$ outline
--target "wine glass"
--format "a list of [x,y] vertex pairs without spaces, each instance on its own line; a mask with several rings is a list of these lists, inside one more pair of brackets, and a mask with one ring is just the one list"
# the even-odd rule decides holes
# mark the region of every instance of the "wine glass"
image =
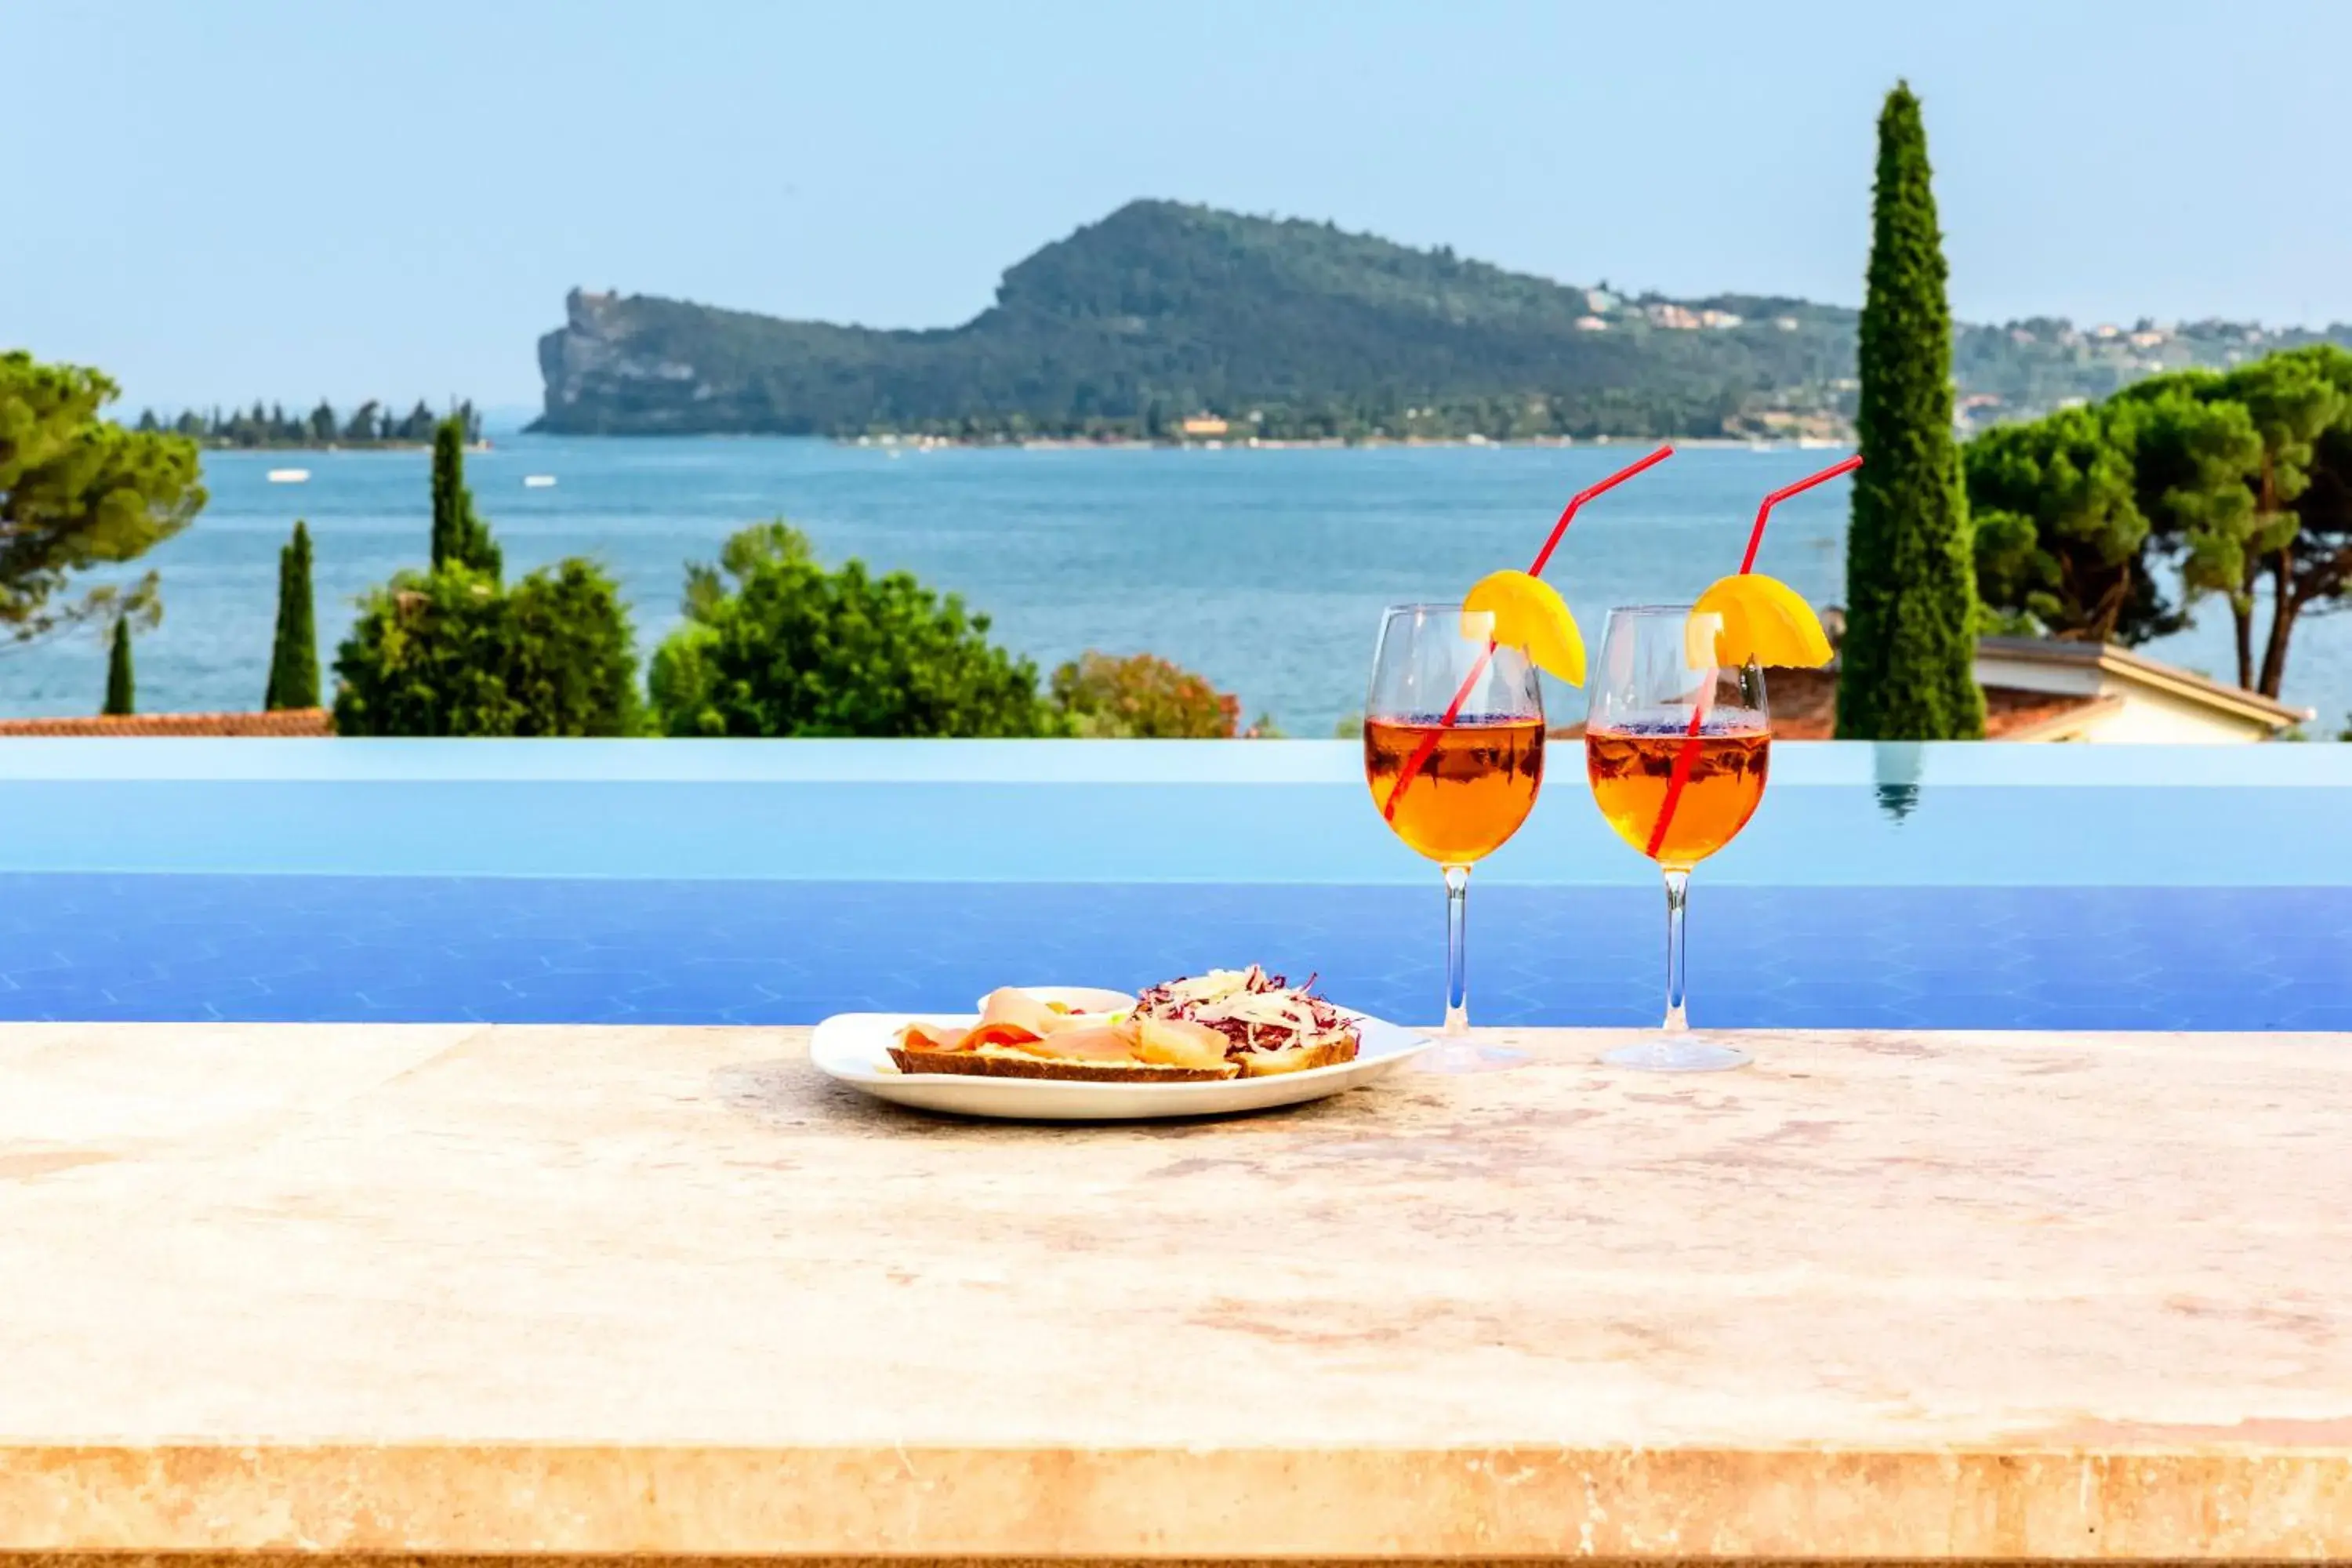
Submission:
[[1465,1072],[1513,1066],[1526,1053],[1466,1042],[1465,896],[1472,866],[1511,837],[1528,816],[1539,790],[1546,746],[1539,677],[1521,649],[1494,644],[1492,615],[1465,613],[1459,604],[1393,605],[1384,612],[1367,702],[1363,733],[1366,778],[1381,817],[1407,846],[1441,865],[1448,900],[1444,1040],[1423,1063],[1430,1070]]
[[1585,743],[1589,775],[1599,809],[1621,837],[1662,867],[1668,899],[1666,1016],[1660,1037],[1606,1054],[1612,1065],[1655,1071],[1707,1071],[1740,1067],[1750,1059],[1743,1051],[1686,1037],[1684,928],[1687,881],[1692,866],[1730,842],[1756,812],[1766,784],[1771,731],[1762,672],[1755,663],[1723,668],[1711,664],[1722,617],[1674,605],[1619,607],[1609,614],[1598,666],[1590,678]]

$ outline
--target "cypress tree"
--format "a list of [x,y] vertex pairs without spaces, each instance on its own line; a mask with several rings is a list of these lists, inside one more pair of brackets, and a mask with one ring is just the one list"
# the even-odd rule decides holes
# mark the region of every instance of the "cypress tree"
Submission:
[[431,471],[431,566],[437,572],[459,554],[463,535],[463,512],[469,500],[464,485],[462,436],[453,421],[446,421],[435,430]]
[[268,710],[317,708],[320,704],[320,683],[311,574],[312,551],[305,522],[297,521],[290,542],[281,550],[276,631],[265,702]]
[[431,563],[436,572],[453,563],[478,571],[496,580],[501,574],[503,556],[477,513],[464,479],[465,422],[454,415],[435,426],[431,486],[432,508]]
[[1847,559],[1846,633],[1840,646],[1837,732],[1841,738],[1880,740],[1972,739],[1983,735],[1983,700],[1973,673],[1976,608],[1972,537],[1953,431],[1951,330],[1943,257],[1919,102],[1905,82],[1886,98],[1879,124],[1872,247],[1859,333],[1859,443],[1865,460],[1853,480]]
[[103,713],[107,716],[130,716],[135,712],[135,696],[130,627],[126,617],[118,616],[115,621],[110,652]]

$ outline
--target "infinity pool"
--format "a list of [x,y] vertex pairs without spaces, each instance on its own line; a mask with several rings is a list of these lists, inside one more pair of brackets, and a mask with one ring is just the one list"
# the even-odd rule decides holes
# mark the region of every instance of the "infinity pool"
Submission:
[[[85,742],[0,741],[0,1016],[11,1018],[796,1023],[857,1007],[957,1008],[997,983],[1054,981],[1130,986],[1186,970],[1258,960],[1401,1022],[1434,1019],[1442,931],[1434,872],[1390,838],[1370,807],[1354,747],[1336,742],[1192,743]],[[2352,1028],[2343,955],[2352,950],[2352,749],[2321,745],[2200,749],[1782,744],[1757,822],[1695,878],[1691,942],[1694,1021],[1726,1026]],[[1647,1024],[1657,1016],[1662,910],[1654,871],[1599,821],[1572,749],[1563,749],[1534,819],[1480,874],[1472,900],[1473,1018],[1493,1024]]]

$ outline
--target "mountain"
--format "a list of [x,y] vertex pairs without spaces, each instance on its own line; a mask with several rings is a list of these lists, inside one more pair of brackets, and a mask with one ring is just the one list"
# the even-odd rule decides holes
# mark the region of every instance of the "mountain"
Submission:
[[[1841,435],[1853,405],[1855,311],[1797,300],[1738,294],[1680,300],[1570,285],[1307,221],[1262,218],[1161,201],[1137,201],[1021,260],[1004,274],[991,309],[950,330],[885,331],[778,319],[653,297],[572,292],[565,326],[540,340],[546,404],[534,429],[575,434],[907,432],[982,438],[1037,434],[1174,435],[1187,416],[1212,414],[1266,437]],[[1958,328],[1955,359],[1966,417],[1980,422],[2036,413],[2073,397],[2096,397],[2141,374],[2193,364],[2223,364],[2319,335],[2218,322],[2082,331],[2059,319]]]

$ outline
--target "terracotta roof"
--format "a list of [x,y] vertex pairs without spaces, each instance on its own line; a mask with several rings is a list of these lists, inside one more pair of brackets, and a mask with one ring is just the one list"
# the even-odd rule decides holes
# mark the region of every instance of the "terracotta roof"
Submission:
[[[1985,688],[1988,740],[2041,742],[2065,740],[2091,720],[2121,706],[2121,699],[2094,695],[2070,696],[1999,687]],[[1766,676],[1773,735],[1799,742],[1833,739],[1836,674],[1834,667],[1822,669],[1774,668]],[[1580,738],[1584,726],[1580,722],[1552,729],[1551,735],[1566,739]]]
[[[2028,638],[1990,637],[1979,640],[1979,656],[2018,662],[2092,669],[2267,724],[2273,732],[2313,718],[2313,713],[2113,645]],[[2075,739],[2094,721],[2125,706],[2124,697],[2111,693],[2068,694],[1986,684],[1987,739],[2020,742],[2053,742]],[[1791,740],[1824,740],[1833,738],[1837,671],[1834,664],[1819,669],[1775,668],[1766,674],[1774,735]],[[1581,735],[1580,723],[1554,731],[1563,735]]]
[[[2116,705],[2116,700],[2094,694],[2075,696],[2000,687],[1985,687],[1988,740],[2054,740]],[[1775,736],[1792,740],[1825,740],[1833,737],[1837,672],[1833,667],[1821,669],[1777,668],[1767,671],[1766,683]]]
[[331,714],[322,708],[265,712],[148,714],[42,719],[0,720],[0,736],[325,737],[332,734]]
[[2315,718],[2315,710],[2292,707],[2252,690],[2219,681],[2116,645],[2030,638],[1990,637],[1979,639],[1979,655],[2047,665],[2092,668],[2199,700],[2210,706],[2267,721],[2276,730]]

